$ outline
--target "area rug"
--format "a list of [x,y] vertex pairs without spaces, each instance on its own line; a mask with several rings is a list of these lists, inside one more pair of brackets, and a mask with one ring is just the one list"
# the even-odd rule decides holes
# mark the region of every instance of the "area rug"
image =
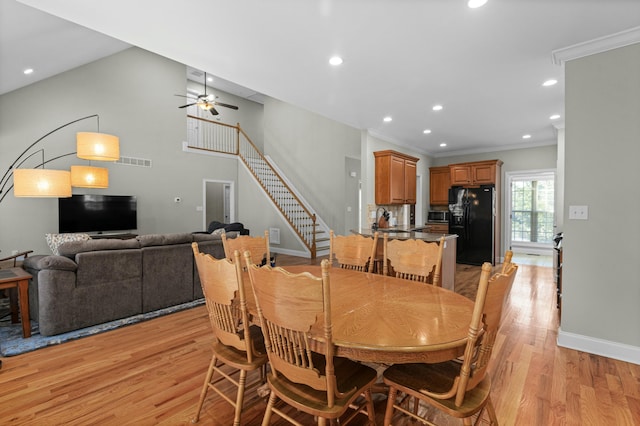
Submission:
[[14,356],[46,347],[60,344],[69,341],[93,335],[128,325],[137,323],[191,308],[201,305],[205,303],[204,299],[197,300],[151,312],[137,315],[77,330],[53,336],[43,336],[38,333],[38,324],[32,320],[31,324],[32,336],[26,339],[22,337],[22,328],[21,324],[11,324],[10,321],[4,321],[0,323],[0,355],[4,357]]

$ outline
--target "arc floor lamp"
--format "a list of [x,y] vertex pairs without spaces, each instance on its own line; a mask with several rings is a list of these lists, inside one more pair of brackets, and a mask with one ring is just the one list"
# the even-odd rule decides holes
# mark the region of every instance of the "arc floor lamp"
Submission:
[[[15,197],[71,197],[71,187],[102,188],[108,188],[108,169],[100,167],[77,165],[71,166],[70,171],[64,170],[46,169],[45,165],[60,158],[76,154],[78,158],[93,161],[116,161],[120,158],[119,149],[119,137],[99,132],[99,117],[96,113],[69,122],[49,132],[28,146],[11,164],[0,181],[0,203],[13,188]],[[80,121],[87,120],[95,117],[97,121],[97,132],[78,132],[76,136],[76,152],[67,153],[45,161],[44,148],[33,150],[37,144],[53,133]],[[41,162],[34,168],[20,168],[26,161],[40,153],[42,157]]]

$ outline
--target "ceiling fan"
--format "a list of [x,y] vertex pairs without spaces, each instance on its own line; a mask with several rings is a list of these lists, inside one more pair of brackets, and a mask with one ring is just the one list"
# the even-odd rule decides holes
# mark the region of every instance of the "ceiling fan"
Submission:
[[201,94],[196,97],[184,95],[174,95],[184,97],[192,99],[196,102],[189,103],[185,105],[180,106],[179,108],[184,108],[195,105],[199,107],[204,110],[210,111],[213,116],[220,114],[215,108],[216,105],[236,110],[238,110],[237,106],[232,105],[215,101],[215,96],[211,94],[207,95],[206,72],[204,74],[204,94]]

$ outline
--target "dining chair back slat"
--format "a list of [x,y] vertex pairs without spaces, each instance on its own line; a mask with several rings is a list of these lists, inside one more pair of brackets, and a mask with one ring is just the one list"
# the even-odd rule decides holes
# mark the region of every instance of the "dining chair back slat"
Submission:
[[409,239],[405,240],[397,239],[389,240],[388,235],[386,233],[383,238],[383,274],[409,280],[430,283],[436,286],[442,286],[442,282],[441,273],[442,267],[443,249],[445,240],[443,236],[437,242],[427,242],[417,239]]
[[373,237],[367,237],[357,234],[345,235],[347,236],[335,235],[334,230],[330,230],[330,243],[329,262],[332,266],[335,260],[340,268],[355,270],[365,272],[373,272],[375,258],[378,238],[378,232],[374,233]]

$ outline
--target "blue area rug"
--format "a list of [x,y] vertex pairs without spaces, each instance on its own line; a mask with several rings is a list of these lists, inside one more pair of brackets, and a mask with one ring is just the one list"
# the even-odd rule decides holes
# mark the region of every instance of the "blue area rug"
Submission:
[[151,312],[109,322],[53,336],[41,336],[38,331],[38,323],[31,321],[32,336],[26,339],[22,337],[22,328],[21,324],[3,323],[0,327],[0,355],[4,357],[13,356],[32,351],[42,348],[89,336],[162,316],[205,304],[204,298],[194,301]]

